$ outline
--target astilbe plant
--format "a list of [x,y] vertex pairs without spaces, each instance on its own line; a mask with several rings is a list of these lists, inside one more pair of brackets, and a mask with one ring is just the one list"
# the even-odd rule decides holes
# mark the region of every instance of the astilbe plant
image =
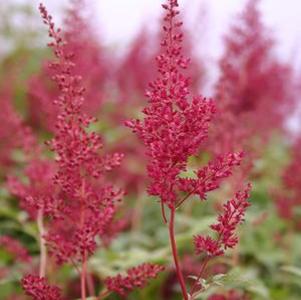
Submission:
[[234,178],[233,186],[241,185],[244,180],[250,175],[256,159],[262,156],[263,150],[274,132],[284,132],[288,115],[295,105],[295,98],[293,92],[293,71],[290,65],[280,61],[275,53],[275,43],[270,33],[263,24],[259,7],[260,0],[248,0],[245,9],[238,17],[224,38],[225,50],[219,62],[219,66],[221,73],[215,87],[215,96],[218,112],[210,133],[208,144],[208,151],[218,154],[229,151],[239,151],[243,149],[247,153],[246,158]]
[[103,176],[105,172],[111,170],[114,166],[118,166],[123,155],[119,154],[99,156],[99,152],[102,147],[101,138],[94,132],[88,133],[87,128],[93,120],[81,112],[83,102],[84,89],[81,82],[81,77],[75,74],[72,57],[73,53],[68,50],[62,38],[61,31],[54,28],[54,23],[44,7],[40,5],[40,10],[44,21],[49,27],[49,36],[54,40],[50,44],[58,61],[52,62],[50,66],[55,74],[54,78],[61,92],[55,102],[60,112],[57,119],[55,136],[50,145],[52,150],[56,152],[58,169],[54,179],[54,184],[61,189],[61,193],[57,199],[60,207],[59,214],[53,221],[53,226],[46,238],[52,253],[60,263],[72,260],[81,262],[82,266],[81,273],[81,283],[82,299],[86,298],[87,259],[96,249],[95,236],[100,234],[106,224],[112,220],[116,209],[116,201],[120,199],[122,192],[114,189],[112,185],[105,183]]
[[[116,59],[116,66],[113,79],[117,89],[117,93],[113,89],[118,104],[114,106],[111,113],[107,114],[112,128],[118,127],[123,125],[124,121],[137,115],[141,108],[146,105],[145,90],[149,83],[156,74],[156,68],[153,62],[156,55],[160,53],[161,49],[160,42],[162,34],[158,29],[152,31],[147,22],[139,31],[129,46],[127,51],[120,59]],[[118,180],[124,184],[129,199],[135,199],[135,203],[132,210],[132,230],[138,230],[141,226],[142,212],[145,198],[144,195],[147,180],[144,168],[147,160],[143,146],[139,143],[138,139],[122,128],[121,134],[115,139],[114,148],[117,152],[120,148],[125,155],[124,162],[114,176]],[[191,81],[193,90],[197,90],[204,84],[206,73],[202,58],[194,61],[194,63],[187,71]],[[183,51],[185,55],[194,57],[196,54],[196,48],[192,36],[188,34],[189,29],[185,27],[186,38],[183,42]],[[164,22],[162,13],[162,18],[160,18],[160,25]],[[112,105],[108,100],[105,104]]]
[[62,300],[61,291],[58,287],[49,285],[46,280],[45,278],[42,278],[38,276],[31,275],[27,275],[23,277],[21,282],[23,287],[26,292],[27,295],[32,297],[33,299],[40,300]]
[[118,275],[114,277],[110,277],[106,278],[105,283],[109,291],[114,291],[124,297],[131,291],[135,288],[141,288],[145,286],[150,278],[155,278],[159,272],[164,270],[163,266],[152,264],[146,263],[136,267],[132,268],[128,270],[126,276]]
[[[184,36],[181,31],[182,22],[177,20],[178,11],[178,2],[174,0],[168,0],[166,4],[161,5],[166,12],[164,20],[165,24],[163,28],[164,35],[161,43],[162,49],[161,54],[157,56],[158,78],[150,84],[150,88],[147,93],[148,99],[148,105],[143,109],[144,119],[127,121],[126,125],[132,129],[144,143],[149,162],[147,167],[148,175],[151,181],[148,190],[149,195],[160,197],[163,221],[168,222],[170,242],[175,266],[183,298],[186,300],[194,298],[202,288],[199,284],[199,280],[202,276],[202,271],[206,265],[206,261],[215,255],[221,255],[223,252],[222,248],[232,247],[237,243],[237,239],[234,235],[235,228],[241,222],[248,204],[249,188],[236,194],[235,198],[225,204],[224,211],[218,218],[218,224],[211,226],[219,235],[217,241],[210,238],[195,237],[197,253],[206,252],[207,256],[202,265],[200,273],[189,295],[179,261],[175,233],[175,217],[176,211],[191,195],[197,195],[204,200],[208,192],[218,188],[222,180],[232,174],[232,169],[241,163],[243,153],[230,153],[218,157],[204,167],[195,172],[195,178],[186,178],[182,175],[187,169],[187,162],[189,157],[198,154],[203,141],[207,138],[209,125],[215,111],[213,102],[200,96],[190,97],[189,88],[189,79],[183,73],[188,66],[189,60],[183,57],[181,44]],[[166,206],[170,212],[170,217],[167,221]]]
[[[146,24],[142,28],[131,43],[129,49],[123,57],[117,62],[117,66],[114,75],[114,79],[117,85],[118,101],[118,110],[114,110],[110,119],[119,126],[127,119],[133,117],[146,103],[144,95],[149,82],[156,76],[156,69],[153,63],[155,56],[161,52],[160,48],[161,32],[152,32]],[[122,148],[125,154],[125,163],[121,165],[122,170],[118,176],[123,176],[122,181],[127,180],[130,190],[144,189],[145,178],[145,173],[138,172],[139,168],[135,166],[144,165],[146,159],[144,151],[139,143],[134,139],[130,137],[125,139],[123,135],[122,138],[117,140],[117,148]],[[202,60],[198,59],[187,71],[194,90],[199,89],[204,82],[206,73]],[[183,46],[183,52],[189,56],[195,56],[195,48],[191,37],[188,33],[188,28],[184,28],[186,34],[187,31],[187,36]]]
[[[51,187],[54,192],[50,192],[52,206],[55,210],[49,211],[50,219],[47,233],[43,235],[50,252],[59,264],[67,262],[75,265],[80,264],[81,287],[81,298],[85,300],[87,296],[86,284],[88,272],[87,267],[87,260],[95,251],[97,246],[96,241],[96,236],[104,236],[106,242],[109,237],[107,231],[114,219],[118,204],[124,194],[120,189],[116,189],[106,178],[106,173],[119,165],[123,155],[119,153],[109,154],[103,154],[103,145],[100,137],[94,131],[88,131],[88,126],[95,120],[87,116],[82,110],[85,94],[81,76],[77,75],[72,53],[60,29],[56,29],[51,17],[42,3],[39,8],[44,22],[48,27],[49,35],[53,40],[49,45],[57,58],[48,65],[52,70],[53,78],[61,92],[54,102],[57,107],[59,113],[56,121],[54,138],[48,143],[56,158],[56,169]],[[145,264],[129,270],[126,278],[120,275],[115,278],[111,277],[104,281],[107,286],[106,290],[99,295],[101,300],[112,292],[120,292],[122,289],[128,293],[136,287],[144,286],[150,278],[154,278],[163,268],[152,264]],[[26,293],[36,300],[51,299],[61,299],[60,291],[57,287],[48,285],[45,275],[40,272],[40,276],[26,275],[21,282]],[[115,230],[111,230],[112,234],[116,234]]]
[[[268,31],[263,24],[259,7],[259,0],[249,0],[243,12],[232,26],[224,39],[225,48],[224,53],[219,63],[221,74],[217,83],[215,96],[220,113],[219,119],[217,121],[221,126],[215,126],[217,138],[213,137],[213,143],[225,144],[220,147],[226,147],[239,144],[244,147],[248,147],[252,136],[256,135],[267,141],[273,131],[277,130],[282,130],[285,126],[286,119],[288,114],[294,107],[294,97],[292,91],[293,75],[293,71],[290,65],[280,61],[275,52],[275,42]],[[226,134],[232,132],[232,144],[227,138]],[[252,149],[253,152],[259,151],[258,146],[257,149]],[[238,122],[241,126],[235,126]]]

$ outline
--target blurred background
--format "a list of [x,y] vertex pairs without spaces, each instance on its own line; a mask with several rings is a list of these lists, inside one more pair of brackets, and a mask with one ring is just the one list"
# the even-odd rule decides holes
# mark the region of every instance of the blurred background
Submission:
[[[221,210],[222,204],[247,182],[252,182],[251,207],[238,233],[240,240],[239,246],[224,257],[214,259],[206,270],[207,290],[197,299],[210,300],[299,300],[301,293],[301,156],[300,107],[299,96],[301,92],[301,2],[297,0],[180,0],[181,17],[184,22],[183,54],[192,59],[189,68],[184,74],[190,78],[191,93],[213,98],[218,109],[208,137],[198,155],[190,160],[186,176],[193,176],[196,169],[225,153],[243,150],[246,158],[239,169],[203,202],[194,197],[177,214],[178,245],[186,278],[197,273],[202,257],[195,257],[192,245],[192,236],[201,232],[206,234]],[[161,52],[162,0],[45,0],[44,3],[57,26],[61,27],[70,52],[74,53],[75,73],[82,76],[86,89],[83,111],[99,119],[91,128],[103,137],[105,147],[108,152],[123,152],[125,156],[122,165],[110,175],[109,179],[127,192],[112,223],[106,233],[97,238],[98,251],[89,260],[90,297],[103,290],[103,279],[146,261],[165,264],[167,270],[148,286],[129,295],[128,299],[181,299],[171,259],[166,228],[162,221],[157,201],[147,195],[147,185],[145,147],[123,124],[128,119],[141,116],[141,109],[148,103],[144,92],[157,75],[155,57]],[[51,80],[53,74],[47,65],[54,57],[47,45],[49,41],[47,30],[38,12],[39,0],[0,0],[0,261],[0,300],[26,300],[19,281],[25,273],[37,271],[39,260],[39,234],[36,208],[26,200],[31,193],[48,193],[52,173],[39,170],[38,176],[34,171],[36,158],[53,165],[54,156],[44,144],[55,134],[55,124],[58,112],[52,103],[59,95],[59,90]],[[59,285],[67,299],[80,299],[79,277],[71,263],[57,267],[53,258],[49,258],[47,273],[50,282]],[[49,219],[45,218],[46,230],[50,230]],[[121,299],[112,294],[107,299]]]

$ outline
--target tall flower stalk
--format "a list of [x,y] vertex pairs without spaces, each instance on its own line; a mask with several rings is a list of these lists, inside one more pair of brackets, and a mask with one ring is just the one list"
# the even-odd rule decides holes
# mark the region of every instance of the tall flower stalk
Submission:
[[56,258],[59,263],[68,262],[79,262],[81,266],[81,298],[85,300],[87,296],[86,282],[87,278],[87,261],[89,256],[94,253],[96,246],[95,237],[103,232],[108,224],[112,222],[116,209],[117,201],[121,199],[123,193],[105,180],[105,173],[120,164],[122,155],[117,153],[110,155],[100,155],[103,145],[100,137],[94,132],[88,132],[88,126],[95,120],[89,117],[82,112],[85,90],[82,83],[82,78],[75,73],[73,58],[74,54],[70,52],[67,44],[64,39],[60,29],[56,29],[51,17],[44,6],[40,4],[40,13],[49,30],[49,36],[54,40],[49,44],[57,58],[49,66],[52,70],[54,80],[60,89],[60,94],[54,102],[59,111],[54,138],[49,144],[51,148],[56,154],[57,172],[54,177],[54,183],[59,192],[56,202],[59,207],[58,214],[52,221],[51,228],[46,237],[50,251]]
[[[170,244],[175,267],[184,300],[193,299],[201,288],[198,283],[206,266],[207,258],[203,263],[199,277],[189,294],[181,268],[175,234],[175,222],[176,210],[182,206],[192,195],[197,195],[204,200],[208,192],[218,188],[222,180],[232,174],[232,169],[240,164],[243,156],[243,152],[231,153],[217,157],[206,166],[195,171],[195,177],[191,178],[184,177],[183,174],[187,169],[188,158],[199,153],[202,142],[207,138],[209,125],[215,111],[213,102],[200,96],[191,97],[189,90],[189,79],[184,74],[184,70],[188,67],[189,61],[182,54],[182,47],[183,35],[181,31],[182,22],[178,20],[178,0],[169,0],[161,6],[166,11],[163,28],[162,51],[156,58],[157,62],[158,76],[156,80],[150,84],[150,88],[146,94],[148,98],[148,106],[143,109],[144,119],[127,121],[126,125],[132,129],[144,143],[149,161],[147,168],[149,177],[151,181],[148,190],[148,194],[160,197],[163,221],[168,224]],[[231,200],[225,204],[225,217],[228,221],[228,229],[229,239],[242,217],[247,206],[246,201],[248,194],[247,190],[237,194],[235,200]],[[198,249],[198,254],[211,247],[222,253],[221,247],[226,240],[223,232],[220,232],[220,237],[217,242],[210,238],[204,239]],[[219,232],[220,227],[216,224],[213,229]],[[231,244],[224,247],[234,247],[234,237]],[[166,208],[170,213],[169,220],[167,220]],[[235,217],[235,223],[232,219],[232,212]],[[218,219],[222,222],[223,214]]]

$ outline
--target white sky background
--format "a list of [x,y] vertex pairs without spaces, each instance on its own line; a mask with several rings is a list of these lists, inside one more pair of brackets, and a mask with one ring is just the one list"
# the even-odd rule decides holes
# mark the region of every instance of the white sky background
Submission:
[[[85,0],[92,5],[95,20],[94,24],[98,27],[104,41],[107,45],[117,45],[121,47],[125,47],[141,26],[147,22],[151,26],[157,26],[159,16],[162,11],[161,6],[162,0]],[[262,0],[261,5],[264,21],[274,32],[274,34],[278,41],[278,49],[281,56],[288,59],[297,61],[301,68],[301,0]],[[200,42],[204,43],[204,50],[213,58],[217,57],[221,52],[222,41],[220,36],[226,31],[233,18],[243,7],[245,0],[179,0],[180,4],[190,17],[186,22],[191,21],[202,26],[202,20],[197,20],[196,16],[202,6],[207,7],[207,22],[205,21],[206,29],[200,31],[199,35],[206,33],[204,37],[199,36]],[[43,2],[55,17],[59,15],[66,4],[69,0],[44,0]],[[34,6],[38,6],[39,0],[17,0],[17,1],[30,3]],[[195,36],[199,33],[194,32]],[[0,0],[0,1],[10,1],[8,0]]]

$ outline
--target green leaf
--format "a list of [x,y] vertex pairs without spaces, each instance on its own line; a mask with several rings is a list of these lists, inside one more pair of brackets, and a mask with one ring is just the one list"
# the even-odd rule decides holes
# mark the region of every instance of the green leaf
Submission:
[[296,276],[301,277],[301,268],[294,266],[282,266],[281,269],[283,271]]

